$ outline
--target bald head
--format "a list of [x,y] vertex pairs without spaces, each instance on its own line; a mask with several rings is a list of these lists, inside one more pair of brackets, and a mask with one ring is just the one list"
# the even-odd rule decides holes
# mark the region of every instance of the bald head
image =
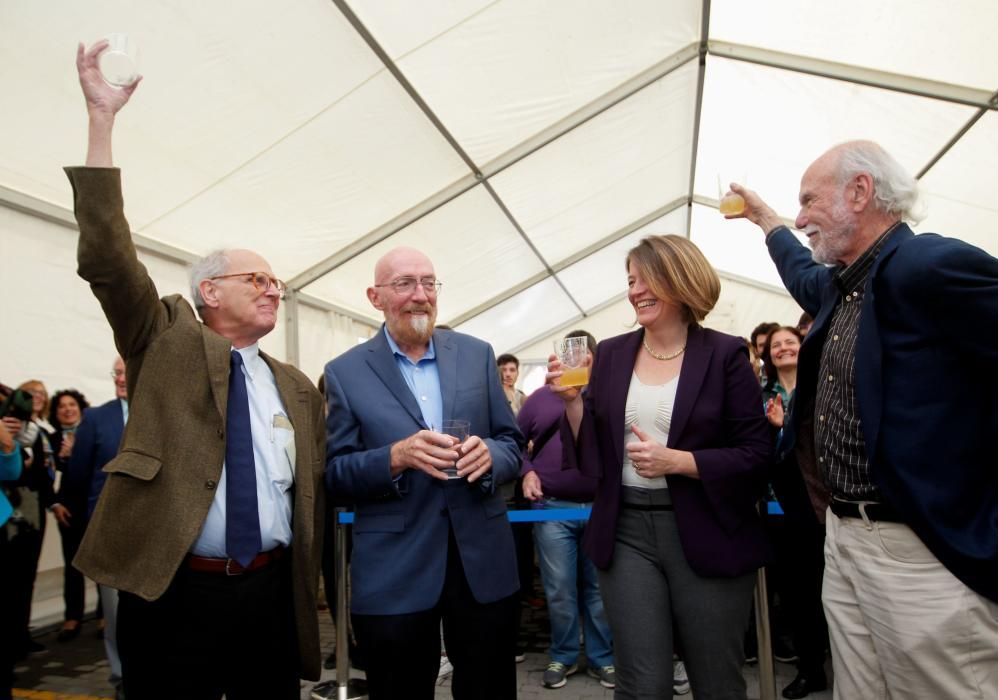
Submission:
[[374,307],[383,313],[389,334],[410,357],[420,357],[427,347],[431,338],[436,317],[437,293],[434,267],[429,258],[420,251],[407,247],[398,247],[386,253],[375,265],[374,284],[367,289],[367,296]]
[[[375,284],[385,284],[391,282],[394,278],[409,275],[404,270],[413,270],[418,269],[423,271],[422,276],[426,276],[428,269],[430,277],[434,275],[432,263],[426,255],[417,249],[406,247],[398,247],[389,251],[377,261],[374,272]],[[411,275],[417,278],[421,275]]]

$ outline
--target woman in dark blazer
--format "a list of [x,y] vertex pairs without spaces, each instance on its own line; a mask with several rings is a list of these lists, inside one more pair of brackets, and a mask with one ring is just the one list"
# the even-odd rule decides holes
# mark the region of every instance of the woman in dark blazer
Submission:
[[678,634],[696,700],[746,698],[746,686],[741,673],[743,633],[751,605],[755,571],[765,562],[769,552],[755,504],[763,494],[771,447],[759,386],[742,340],[699,326],[719,298],[720,279],[696,246],[681,236],[650,236],[627,254],[628,295],[641,329],[601,342],[584,401],[577,389],[557,387],[560,365],[552,355],[548,377],[567,405],[562,429],[566,468],[578,468],[600,480],[583,547],[600,570],[600,584],[614,640],[618,698],[671,697],[673,630]]

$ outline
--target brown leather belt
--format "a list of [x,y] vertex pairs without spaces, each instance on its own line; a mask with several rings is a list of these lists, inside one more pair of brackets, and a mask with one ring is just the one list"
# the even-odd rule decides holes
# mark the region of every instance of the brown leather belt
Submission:
[[232,576],[254,571],[264,568],[277,561],[282,559],[286,550],[282,545],[271,550],[259,553],[245,568],[234,560],[223,558],[211,558],[192,555],[188,555],[186,560],[188,568],[196,572],[222,574]]
[[[882,503],[868,503],[863,506],[867,519],[871,521],[878,521],[903,523],[904,519],[888,504]],[[839,517],[863,518],[859,503],[843,501],[833,499],[830,503],[830,510]]]

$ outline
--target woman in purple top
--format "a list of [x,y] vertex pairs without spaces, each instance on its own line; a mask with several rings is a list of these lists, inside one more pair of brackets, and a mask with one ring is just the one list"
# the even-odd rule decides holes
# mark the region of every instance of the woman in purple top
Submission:
[[[600,343],[586,394],[552,384],[550,389],[566,402],[562,433],[566,469],[576,467],[600,480],[583,547],[600,570],[599,581],[614,640],[618,698],[670,697],[672,690],[673,628],[678,634],[696,700],[746,698],[742,641],[752,599],[755,572],[768,558],[768,548],[755,504],[763,494],[771,446],[758,383],[742,340],[699,326],[720,296],[720,280],[699,249],[683,236],[649,236],[627,254],[626,265],[630,300],[640,329]],[[552,383],[560,376],[560,365],[552,355],[548,375]]]
[[[613,688],[615,683],[612,644],[594,565],[580,549],[586,522],[578,520],[537,522],[534,526],[534,539],[549,612],[551,631],[550,662],[541,679],[545,688],[558,688],[565,685],[567,676],[578,671],[580,616],[579,591],[581,573],[582,615],[588,673],[606,687]],[[596,489],[596,480],[576,470],[562,470],[562,449],[559,428],[564,411],[564,403],[547,385],[532,393],[518,413],[518,425],[529,444],[521,469],[524,496],[545,509],[585,508],[591,505]],[[585,337],[591,354],[596,350],[596,339],[586,331],[574,331],[565,337]]]

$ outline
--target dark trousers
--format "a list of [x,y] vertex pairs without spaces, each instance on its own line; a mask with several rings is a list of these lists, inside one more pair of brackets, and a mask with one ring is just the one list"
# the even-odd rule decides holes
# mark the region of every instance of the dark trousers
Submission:
[[82,621],[85,607],[85,581],[83,575],[73,567],[72,562],[77,552],[86,529],[87,522],[85,514],[73,512],[72,519],[69,527],[58,526],[64,563],[64,590],[63,594],[65,607],[64,620]]
[[12,600],[16,593],[16,584],[13,574],[13,563],[5,525],[0,525],[0,575],[0,700],[11,700],[13,669],[15,662],[15,648],[21,635],[20,622],[13,608],[8,602]]
[[516,698],[516,670],[513,653],[518,605],[516,594],[492,603],[480,603],[475,600],[466,579],[452,532],[448,546],[447,569],[443,590],[438,604],[430,610],[400,615],[351,615],[360,650],[365,654],[369,697],[373,700],[391,700],[400,699],[433,700],[439,664],[441,619],[448,657],[454,668],[452,679],[452,695],[457,700],[503,700]]
[[[38,530],[22,527],[7,541],[7,559],[10,563],[10,568],[5,568],[1,576],[10,577],[11,589],[11,597],[2,603],[10,608],[13,623],[17,630],[15,644],[15,655],[19,657],[26,653],[31,637],[29,632],[33,592],[44,535],[44,528]],[[7,528],[9,537],[12,528]]]
[[290,554],[264,569],[236,576],[191,571],[184,563],[161,598],[150,602],[123,591],[119,595],[117,638],[122,665],[124,691],[129,700],[218,700],[224,693],[227,700],[297,700],[300,696],[299,665],[293,612],[290,567]]
[[821,676],[824,671],[825,652],[829,643],[827,626],[821,599],[822,583],[824,571],[824,551],[825,527],[816,521],[799,523],[788,520],[784,541],[785,549],[782,553],[778,542],[777,556],[792,563],[793,581],[783,590],[784,600],[796,651],[799,657],[798,667],[800,672],[813,676]]

